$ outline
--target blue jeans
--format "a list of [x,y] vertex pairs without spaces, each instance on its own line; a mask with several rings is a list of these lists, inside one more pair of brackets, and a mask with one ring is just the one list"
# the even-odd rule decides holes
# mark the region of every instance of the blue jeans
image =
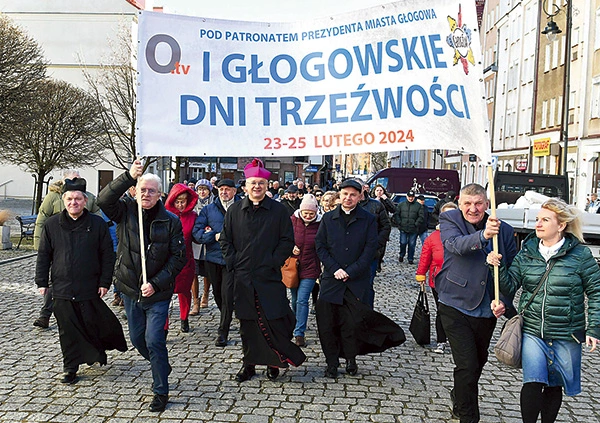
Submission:
[[408,244],[408,261],[414,261],[414,256],[416,245],[417,237],[417,233],[408,233],[400,230],[400,258],[404,258],[406,252],[406,248]]
[[124,306],[127,316],[130,338],[133,345],[144,358],[150,362],[151,366],[153,381],[153,393],[163,395],[167,395],[169,391],[168,378],[171,371],[171,367],[168,361],[168,351],[166,347],[166,340],[164,327],[167,320],[170,300],[166,300],[148,304],[135,301],[123,294]]
[[424,244],[425,240],[428,236],[428,231],[425,231],[421,233],[417,235],[418,236],[421,242],[421,247]]
[[309,300],[311,293],[316,281],[316,279],[305,278],[300,280],[298,288],[291,288],[292,305],[292,309],[296,317],[296,325],[293,332],[293,336],[305,336],[309,311]]

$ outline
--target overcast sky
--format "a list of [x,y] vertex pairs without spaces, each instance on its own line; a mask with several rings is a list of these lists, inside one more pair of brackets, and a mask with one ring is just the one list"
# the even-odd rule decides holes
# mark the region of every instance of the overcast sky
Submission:
[[375,5],[390,3],[390,0],[288,0],[154,0],[154,6],[165,6],[165,12],[185,15],[200,16],[208,18],[251,21],[278,22],[290,22],[340,14],[345,12],[368,8]]

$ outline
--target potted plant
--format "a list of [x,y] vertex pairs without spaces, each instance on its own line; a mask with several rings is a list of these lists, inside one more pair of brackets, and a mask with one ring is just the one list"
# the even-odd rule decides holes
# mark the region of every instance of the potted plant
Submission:
[[10,240],[10,227],[7,223],[10,217],[10,214],[8,210],[0,210],[0,230],[1,240],[0,249],[12,249],[12,244]]

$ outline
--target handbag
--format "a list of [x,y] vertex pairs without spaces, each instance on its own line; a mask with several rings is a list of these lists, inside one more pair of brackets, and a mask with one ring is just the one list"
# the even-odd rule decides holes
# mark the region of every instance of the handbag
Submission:
[[284,264],[281,268],[282,280],[283,284],[288,288],[297,288],[299,284],[298,263],[298,258],[291,256],[286,259]]
[[555,261],[551,261],[536,288],[528,301],[521,311],[521,312],[507,321],[502,329],[501,334],[494,348],[494,353],[497,359],[502,363],[514,368],[521,368],[522,365],[521,360],[523,317],[524,312],[532,302],[534,298],[547,278],[550,271],[554,265]]
[[409,328],[410,331],[418,345],[426,345],[430,343],[430,313],[427,296],[425,290],[425,286],[422,285],[418,295],[417,301],[414,309]]

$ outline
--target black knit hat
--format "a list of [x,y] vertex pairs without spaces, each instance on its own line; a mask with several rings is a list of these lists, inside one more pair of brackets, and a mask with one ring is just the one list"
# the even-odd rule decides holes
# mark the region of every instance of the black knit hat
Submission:
[[76,190],[81,192],[86,193],[86,181],[85,179],[76,177],[77,178],[69,179],[64,179],[63,193]]

